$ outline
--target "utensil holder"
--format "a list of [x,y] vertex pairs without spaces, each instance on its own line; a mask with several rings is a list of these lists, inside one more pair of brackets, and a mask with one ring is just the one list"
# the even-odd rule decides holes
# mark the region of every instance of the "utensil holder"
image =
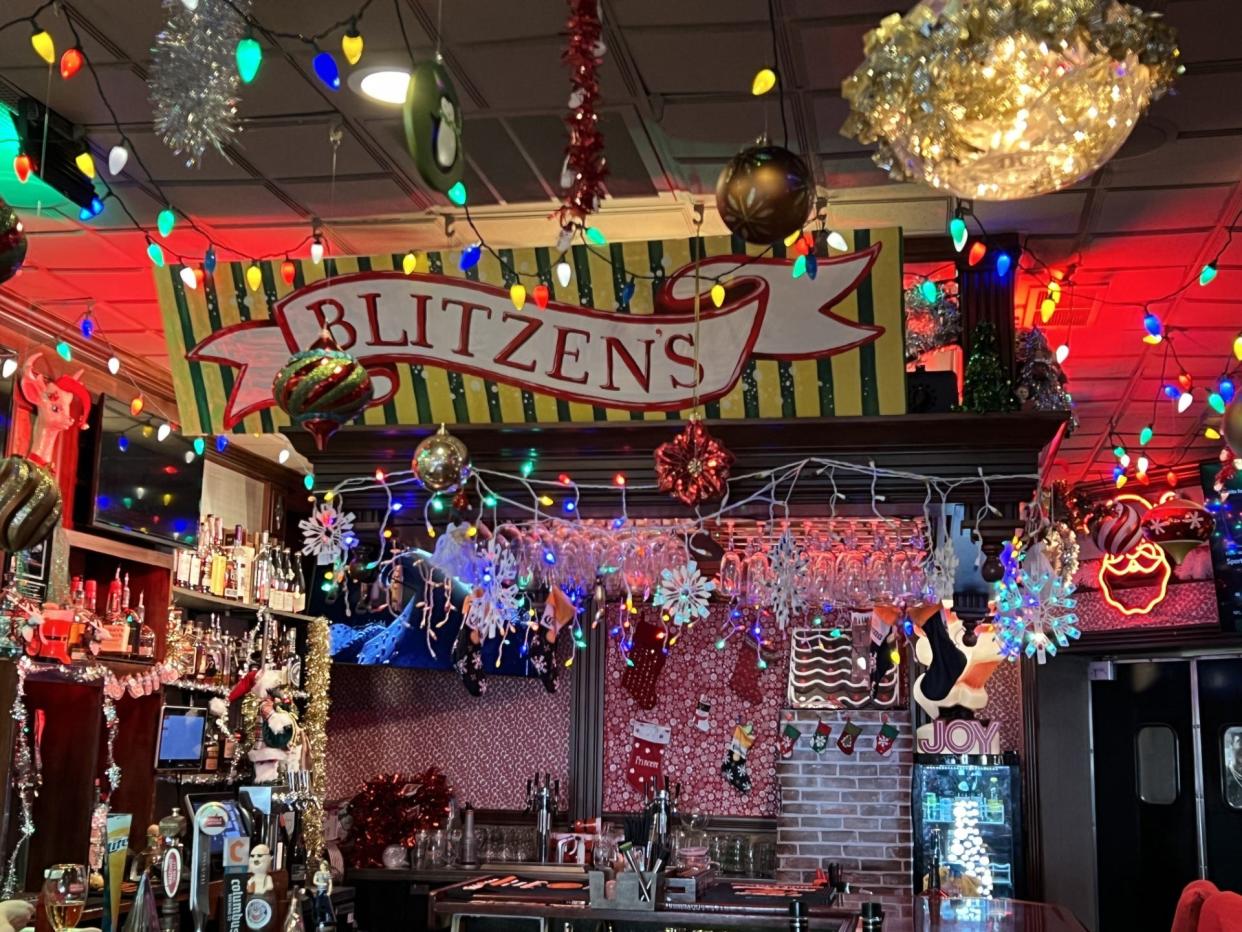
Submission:
[[641,873],[642,881],[650,891],[650,899],[644,899],[639,889],[639,875],[629,871],[619,873],[616,877],[615,895],[610,900],[605,893],[606,878],[604,872],[592,871],[588,873],[590,896],[590,904],[592,908],[640,911],[653,911],[661,896],[662,875],[651,872]]

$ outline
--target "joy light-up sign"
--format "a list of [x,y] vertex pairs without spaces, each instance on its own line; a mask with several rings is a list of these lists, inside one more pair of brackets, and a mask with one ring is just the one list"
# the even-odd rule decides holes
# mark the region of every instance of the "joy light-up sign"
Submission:
[[[1139,544],[1120,554],[1103,553],[1097,577],[1101,594],[1110,606],[1126,616],[1148,614],[1165,599],[1172,574],[1172,569],[1164,550],[1144,537]],[[1125,604],[1116,597],[1113,586],[1130,579],[1150,580],[1154,590],[1148,599],[1134,604]],[[1142,495],[1127,493],[1115,497],[1114,501],[1121,503],[1133,502],[1144,514],[1154,506]],[[1174,497],[1174,492],[1167,492],[1162,495],[1157,504]]]

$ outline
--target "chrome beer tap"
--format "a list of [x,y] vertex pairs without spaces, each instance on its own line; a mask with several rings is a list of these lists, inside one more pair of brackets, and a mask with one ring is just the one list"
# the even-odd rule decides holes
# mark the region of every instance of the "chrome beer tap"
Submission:
[[659,852],[667,854],[670,828],[681,790],[681,783],[671,787],[669,777],[664,775],[662,788],[657,788],[657,781],[653,779],[649,785],[650,789],[647,795],[647,810],[650,828],[646,845],[647,863],[651,865]]
[[559,795],[559,780],[552,781],[549,773],[544,773],[541,780],[538,771],[527,784],[527,809],[535,815],[535,822],[537,857],[540,862],[547,862],[553,820],[556,814]]

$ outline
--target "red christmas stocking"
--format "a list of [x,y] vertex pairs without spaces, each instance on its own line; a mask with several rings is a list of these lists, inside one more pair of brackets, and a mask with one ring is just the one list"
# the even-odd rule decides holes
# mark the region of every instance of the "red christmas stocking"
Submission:
[[738,696],[752,705],[761,703],[763,699],[760,676],[759,660],[750,641],[744,641],[738,652],[734,669],[729,682],[730,689]]
[[661,673],[667,656],[664,649],[663,626],[657,623],[641,621],[636,624],[633,647],[629,650],[629,660],[633,662],[633,666],[627,664],[621,679],[622,687],[634,698],[641,709],[650,709],[655,707],[657,700],[656,683]]
[[781,733],[778,738],[778,748],[781,759],[787,759],[791,758],[796,745],[801,733],[792,722],[787,722],[783,727]]
[[875,748],[877,753],[883,756],[887,756],[894,746],[895,740],[898,734],[898,730],[894,725],[889,722],[885,721],[882,725],[876,738]]
[[626,780],[636,790],[641,793],[649,786],[654,785],[661,775],[663,754],[671,738],[671,728],[653,723],[635,720],[631,723],[632,741],[628,762]]
[[861,727],[848,720],[844,723],[842,735],[837,740],[837,746],[845,755],[853,755],[858,735],[861,733]]

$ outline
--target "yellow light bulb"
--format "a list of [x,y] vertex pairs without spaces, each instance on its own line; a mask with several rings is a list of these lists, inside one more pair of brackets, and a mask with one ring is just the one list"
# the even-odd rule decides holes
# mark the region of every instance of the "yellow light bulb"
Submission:
[[545,494],[539,497],[538,501],[543,507],[548,507],[554,504],[553,499],[549,496]]
[[1040,309],[1041,319],[1043,323],[1048,323],[1054,314],[1057,308],[1057,303],[1051,298],[1046,298],[1041,302]]
[[354,30],[343,35],[341,42],[342,53],[350,66],[356,65],[362,56],[364,48],[364,41],[362,36]]
[[752,84],[752,95],[759,96],[766,94],[774,88],[777,82],[777,75],[771,68],[763,68],[755,74]]
[[414,273],[417,268],[417,257],[415,253],[411,251],[406,253],[402,260],[402,270],[405,275],[410,275]]
[[1221,433],[1216,428],[1208,426],[1205,430],[1205,437],[1211,440],[1217,440],[1221,439]]
[[1234,338],[1233,346],[1233,352],[1237,360],[1242,361],[1242,334]]
[[715,307],[719,308],[723,305],[726,295],[725,287],[720,283],[716,283],[711,290],[711,299]]
[[54,40],[46,30],[36,29],[31,36],[30,40],[32,47],[38,56],[50,65],[54,63],[56,57]]
[[92,155],[89,151],[84,150],[75,157],[75,164],[79,171],[88,178],[94,179],[96,175],[96,171]]
[[516,309],[521,310],[526,302],[527,295],[527,291],[524,285],[519,282],[512,284],[510,291],[510,298]]
[[784,244],[787,248],[792,246],[802,235],[802,231],[799,229],[791,233],[784,238]]
[[1048,292],[1052,300],[1059,305],[1062,295],[1061,285],[1055,281],[1049,282]]

